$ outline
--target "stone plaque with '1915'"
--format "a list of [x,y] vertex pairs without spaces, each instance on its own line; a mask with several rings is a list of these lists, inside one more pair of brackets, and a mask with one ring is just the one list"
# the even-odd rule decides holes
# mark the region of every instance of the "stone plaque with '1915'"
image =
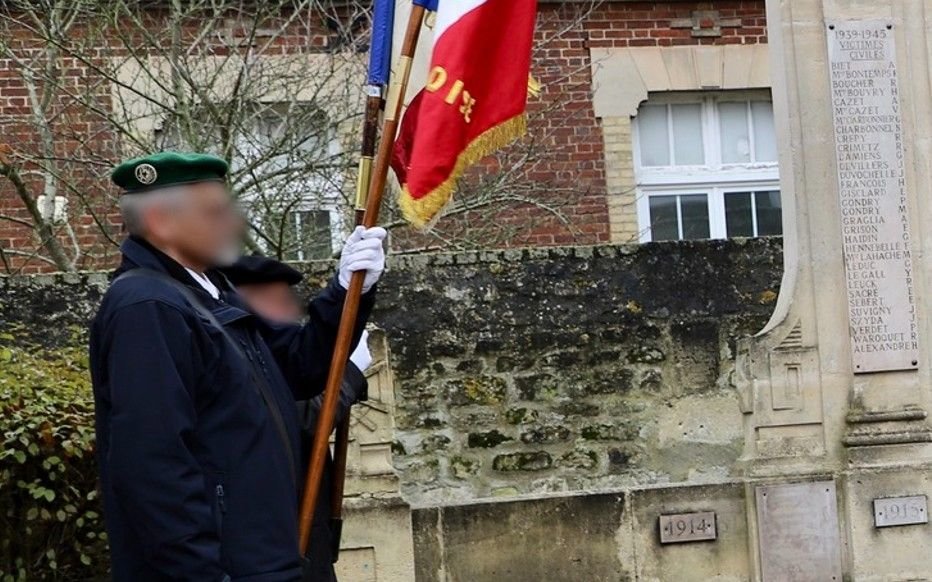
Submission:
[[929,522],[927,499],[925,495],[891,498],[881,498],[873,500],[875,527],[879,528],[920,524],[925,524]]
[[659,516],[660,538],[661,544],[717,540],[716,517],[715,512],[697,512],[693,513],[664,515]]
[[893,24],[883,20],[829,21],[827,29],[830,80],[842,232],[853,365],[855,374],[917,368],[919,347],[905,164]]

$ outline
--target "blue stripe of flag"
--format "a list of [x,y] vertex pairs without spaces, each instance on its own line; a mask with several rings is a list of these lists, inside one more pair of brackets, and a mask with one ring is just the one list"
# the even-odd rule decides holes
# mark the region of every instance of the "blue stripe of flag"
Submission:
[[390,75],[395,7],[395,0],[375,0],[373,12],[368,79],[370,85],[380,86],[388,84]]

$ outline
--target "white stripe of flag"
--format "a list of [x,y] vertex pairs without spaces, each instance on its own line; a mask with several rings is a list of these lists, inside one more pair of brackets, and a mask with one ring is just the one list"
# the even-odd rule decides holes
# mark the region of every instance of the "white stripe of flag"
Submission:
[[488,0],[439,0],[436,24],[434,30],[434,37],[439,38],[443,33],[464,16],[468,13],[484,4]]

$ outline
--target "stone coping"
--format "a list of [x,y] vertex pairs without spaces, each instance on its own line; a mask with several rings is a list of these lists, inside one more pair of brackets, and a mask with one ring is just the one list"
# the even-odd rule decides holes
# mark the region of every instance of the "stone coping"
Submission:
[[[651,243],[637,243],[542,247],[530,247],[469,251],[435,251],[413,254],[390,254],[388,268],[392,270],[418,270],[432,267],[482,265],[535,261],[610,258],[661,252],[674,252],[679,253],[692,251],[736,248],[767,241],[763,244],[780,241],[782,237],[763,237],[759,239],[700,240]],[[79,284],[106,285],[109,278],[109,271],[83,271],[71,273],[54,273],[19,275],[0,275],[0,287],[35,286],[62,284]],[[333,259],[292,263],[308,273],[324,273],[333,268]]]

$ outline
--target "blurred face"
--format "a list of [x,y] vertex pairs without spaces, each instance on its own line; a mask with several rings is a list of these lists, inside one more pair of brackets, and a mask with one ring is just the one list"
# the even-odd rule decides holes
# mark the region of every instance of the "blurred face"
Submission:
[[205,182],[183,186],[183,193],[175,198],[173,203],[154,205],[145,216],[146,231],[151,242],[167,252],[186,266],[203,270],[213,267],[226,266],[235,262],[238,258],[245,227],[244,221],[237,209],[224,184],[217,182]]
[[237,286],[237,289],[253,310],[261,316],[272,321],[284,323],[293,323],[301,319],[303,315],[301,305],[294,291],[287,283],[282,282],[268,283]]

